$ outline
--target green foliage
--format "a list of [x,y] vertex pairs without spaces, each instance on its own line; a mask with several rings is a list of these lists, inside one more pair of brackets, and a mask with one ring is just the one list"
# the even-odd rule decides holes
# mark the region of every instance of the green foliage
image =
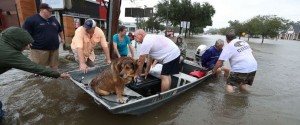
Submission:
[[233,29],[234,29],[235,33],[238,37],[241,37],[243,32],[245,32],[245,25],[242,23],[241,23],[237,20],[233,21],[229,21],[228,23],[230,24],[230,28]]
[[164,30],[165,28],[165,26],[160,24],[159,26],[159,30]]
[[195,27],[197,28],[193,28],[191,31],[196,34],[201,33],[205,32],[204,31],[202,27]]
[[[190,26],[191,31],[202,32],[203,32],[203,27],[210,26],[212,25],[212,17],[215,13],[215,8],[214,10],[213,6],[206,2],[205,1],[202,5],[198,2],[196,2],[192,3],[191,0],[170,0],[170,4],[167,0],[162,0],[155,6],[157,11],[156,15],[158,20],[162,22],[166,22],[168,20],[170,21],[172,26],[175,26],[180,25],[181,20],[182,21],[190,21],[191,25]],[[199,29],[202,28],[202,30]]]
[[154,30],[161,30],[161,26],[159,21],[155,19],[157,18],[155,17],[150,17],[146,22],[146,27],[150,29],[151,29],[152,33],[153,31]]
[[276,37],[278,35],[278,31],[284,27],[283,23],[283,19],[279,17],[278,17],[275,15],[269,15],[263,16],[257,15],[259,16],[254,17],[254,19],[258,20],[259,24],[256,25],[257,34],[263,35],[262,36],[262,44],[264,39],[266,37]]
[[230,27],[225,27],[227,28],[220,28],[218,32],[218,34],[225,35],[226,35],[227,32],[230,31]]
[[143,18],[137,18],[136,21],[136,26],[140,29],[142,29],[146,28],[147,25],[145,19]]
[[283,29],[285,29],[286,25],[284,24],[293,23],[289,21],[275,15],[263,15],[265,16],[258,15],[242,23],[237,20],[233,21],[229,21],[230,27],[220,29],[220,33],[224,35],[226,34],[226,32],[232,29],[234,29],[237,36],[241,36],[243,32],[245,32],[250,36],[256,36],[261,35],[262,37],[262,44],[265,37],[275,37],[277,36],[279,31]]

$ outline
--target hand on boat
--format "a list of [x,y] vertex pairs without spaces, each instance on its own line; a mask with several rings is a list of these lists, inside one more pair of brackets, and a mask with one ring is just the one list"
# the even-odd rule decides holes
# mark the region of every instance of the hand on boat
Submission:
[[147,79],[148,73],[143,73],[145,74],[141,74],[141,76],[145,76],[145,79]]
[[213,70],[211,70],[206,73],[208,74],[213,74]]
[[134,76],[134,81],[138,81],[137,80],[139,76],[137,75]]
[[88,67],[85,63],[80,63],[80,71],[82,71],[85,75],[87,73]]
[[60,73],[60,78],[69,78],[70,76],[70,74],[62,73],[61,75]]
[[107,64],[110,65],[111,64],[111,60],[107,60]]

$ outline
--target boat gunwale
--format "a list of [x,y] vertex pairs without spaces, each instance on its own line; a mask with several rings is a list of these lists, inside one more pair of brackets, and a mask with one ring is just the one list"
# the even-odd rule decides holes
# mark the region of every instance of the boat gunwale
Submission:
[[[157,96],[164,95],[167,93],[169,93],[179,89],[190,85],[191,84],[196,84],[207,77],[208,77],[213,74],[208,74],[201,78],[198,78],[196,81],[185,84],[180,86],[158,94],[156,94],[146,97],[143,96],[142,98],[137,100],[133,100],[127,103],[122,104],[114,106],[111,106],[109,105],[104,101],[100,98],[96,96],[94,92],[87,89],[86,90],[86,86],[82,85],[79,85],[83,83],[80,83],[71,77],[70,79],[78,86],[90,95],[95,99],[101,103],[103,105],[110,110],[114,110],[119,108],[122,107],[130,105],[135,103],[142,102],[142,101],[157,97]],[[172,97],[173,96],[169,96],[165,99]],[[179,94],[175,94],[177,95],[181,94],[180,92]],[[136,92],[133,90],[132,90],[132,91]],[[160,102],[159,100],[158,102]]]

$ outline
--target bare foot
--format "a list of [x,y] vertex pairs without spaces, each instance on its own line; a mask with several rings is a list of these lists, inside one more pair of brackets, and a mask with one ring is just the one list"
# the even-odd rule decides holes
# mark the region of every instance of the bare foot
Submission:
[[234,91],[233,86],[229,85],[227,85],[226,88],[227,93],[233,93]]

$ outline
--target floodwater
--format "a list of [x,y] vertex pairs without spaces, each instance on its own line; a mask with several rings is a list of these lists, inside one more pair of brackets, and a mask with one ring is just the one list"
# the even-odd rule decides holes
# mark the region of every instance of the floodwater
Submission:
[[[138,116],[126,115],[116,115],[112,114],[102,106],[98,106],[90,96],[77,87],[69,79],[53,79],[45,77],[32,77],[32,74],[14,69],[0,75],[0,99],[4,104],[4,109],[6,113],[5,119],[0,124],[23,124],[40,124],[79,125],[84,124],[91,125],[95,124],[124,125],[136,125],[140,124],[147,125],[154,125],[158,124],[163,125],[204,125],[227,124],[254,125],[258,124],[269,125],[300,125],[300,119],[299,105],[300,99],[300,72],[296,72],[300,67],[300,41],[274,40],[266,39],[263,45],[260,39],[250,39],[250,44],[253,50],[258,63],[258,69],[253,86],[249,88],[249,93],[240,93],[237,91],[232,94],[225,94],[225,80],[223,77],[219,78],[212,78],[186,92],[160,107],[152,111]],[[212,46],[217,39],[226,39],[223,36],[200,35],[186,40],[188,44],[188,56],[193,58],[196,47],[201,44]],[[72,62],[61,64],[60,71],[67,71],[77,69],[76,64]],[[104,62],[103,53],[98,62],[103,65]],[[224,65],[228,66],[228,62]]]

